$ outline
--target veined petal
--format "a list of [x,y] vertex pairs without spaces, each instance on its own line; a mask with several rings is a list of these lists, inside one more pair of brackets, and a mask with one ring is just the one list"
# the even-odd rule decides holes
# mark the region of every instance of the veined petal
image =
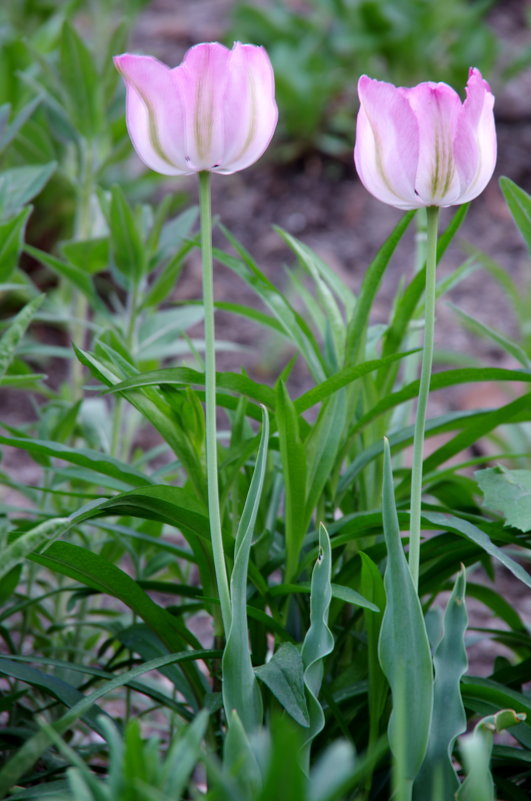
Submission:
[[171,71],[174,84],[181,98],[184,111],[184,129],[180,136],[184,137],[186,156],[193,171],[211,170],[222,162],[224,153],[223,106],[226,85],[228,78],[228,67],[230,51],[220,43],[203,43],[195,46],[188,50],[181,65]]
[[277,124],[278,112],[274,92],[274,77],[272,67],[266,51],[260,47],[235,43],[230,55],[227,67],[227,78],[223,103],[224,141],[224,151],[222,163],[217,171],[227,174],[243,169],[253,163],[263,154],[270,142]]
[[420,83],[414,88],[400,90],[410,105],[416,117],[419,128],[419,158],[415,186],[423,205],[451,205],[459,196],[461,189],[459,177],[455,168],[453,147],[456,128],[461,109],[461,102],[457,93],[445,83]]
[[462,203],[470,201],[482,192],[492,176],[496,161],[496,135],[493,110],[494,98],[487,82],[483,79],[478,69],[471,68],[466,88],[467,96],[463,104],[456,131],[454,147],[456,168],[461,178],[462,190],[460,201]]
[[114,63],[124,79],[126,86],[126,120],[128,131],[136,152],[148,167],[160,173],[170,175],[185,174],[194,171],[189,168],[182,145],[183,110],[181,100],[173,85],[170,68],[153,57],[124,54],[114,58]]
[[360,179],[369,191],[382,201],[403,209],[417,208],[423,204],[415,194],[415,185],[419,148],[419,135],[417,121],[407,101],[396,87],[390,84],[361,76],[358,85],[360,108],[357,121],[356,144],[354,153],[355,163]]

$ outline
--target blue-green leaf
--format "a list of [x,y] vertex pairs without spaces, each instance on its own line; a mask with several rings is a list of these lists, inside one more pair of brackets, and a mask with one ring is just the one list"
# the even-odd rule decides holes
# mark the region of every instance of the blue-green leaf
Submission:
[[414,784],[414,800],[419,801],[432,797],[442,801],[454,801],[459,782],[451,758],[455,739],[466,730],[466,716],[460,690],[460,681],[468,666],[467,652],[464,640],[468,619],[465,602],[466,574],[462,565],[446,608],[443,626],[443,634],[434,655],[435,676],[432,723],[426,756],[420,772]]
[[303,727],[307,727],[310,721],[304,691],[303,663],[300,651],[296,646],[290,643],[283,643],[275,652],[270,660],[265,664],[255,669],[256,675],[270,690],[290,716]]
[[227,720],[231,719],[232,711],[236,710],[239,720],[247,732],[252,732],[261,724],[263,708],[260,690],[252,665],[249,649],[249,638],[247,620],[247,579],[249,558],[266,469],[267,451],[269,436],[269,420],[266,409],[262,407],[263,417],[261,438],[255,468],[238,528],[236,539],[234,564],[230,581],[230,590],[232,618],[222,662],[223,680],[223,697]]
[[389,444],[385,439],[384,453],[383,521],[387,555],[387,564],[384,579],[387,601],[381,628],[379,643],[379,658],[382,669],[390,685],[393,698],[393,710],[389,723],[389,737],[391,748],[407,781],[412,782],[418,773],[426,752],[430,728],[433,698],[433,672],[429,643],[421,606],[413,584],[402,546],[394,497],[393,482]]
[[303,643],[301,654],[304,667],[304,681],[307,693],[310,722],[308,735],[303,746],[303,764],[308,771],[311,742],[323,728],[325,719],[323,709],[318,697],[321,687],[324,669],[323,659],[332,652],[334,645],[334,638],[328,626],[329,609],[332,596],[331,583],[331,549],[329,536],[325,527],[321,524],[319,530],[319,551],[312,575],[310,602],[310,626]]

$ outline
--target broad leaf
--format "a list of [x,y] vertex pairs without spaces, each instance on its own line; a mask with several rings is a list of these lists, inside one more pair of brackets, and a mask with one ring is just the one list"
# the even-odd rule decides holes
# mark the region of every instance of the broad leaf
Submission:
[[531,470],[519,469],[512,470],[499,466],[478,471],[474,474],[480,488],[484,494],[486,507],[502,514],[507,524],[525,532],[531,531]]
[[294,645],[290,643],[283,643],[275,652],[267,663],[255,669],[256,676],[266,685],[289,715],[301,726],[307,727],[310,722],[304,689],[303,664],[300,650]]

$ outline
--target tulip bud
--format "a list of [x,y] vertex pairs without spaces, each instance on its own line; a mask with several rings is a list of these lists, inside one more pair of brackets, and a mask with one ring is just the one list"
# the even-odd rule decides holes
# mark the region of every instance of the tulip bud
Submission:
[[463,103],[456,92],[445,83],[422,83],[412,88],[399,87],[363,76],[359,79],[358,90],[360,100],[354,156],[357,172],[364,186],[379,200],[401,209],[412,209],[430,206],[449,206],[468,202],[481,193],[492,176],[496,160],[496,137],[493,111],[494,99],[489,86],[477,69],[471,67],[466,88],[466,98]]
[[151,56],[124,54],[114,58],[114,63],[126,83],[126,120],[129,134],[136,152],[148,167],[161,174],[178,175],[207,171],[229,174],[243,169],[255,162],[265,151],[274,133],[278,115],[274,94],[274,75],[268,55],[262,47],[238,43],[230,50],[218,43],[202,43],[188,50],[180,66],[172,69]]

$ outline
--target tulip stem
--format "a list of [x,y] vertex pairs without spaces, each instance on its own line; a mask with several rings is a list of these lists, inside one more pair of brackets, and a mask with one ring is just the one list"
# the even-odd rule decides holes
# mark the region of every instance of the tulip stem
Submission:
[[231,620],[231,605],[224,551],[219,500],[217,454],[216,399],[215,331],[214,316],[212,234],[210,176],[209,172],[203,171],[198,174],[200,207],[203,292],[205,359],[205,409],[208,504],[213,558],[224,629],[227,637],[230,628]]
[[421,514],[423,471],[423,458],[425,425],[433,359],[435,316],[438,215],[438,206],[427,207],[426,279],[425,292],[425,317],[424,336],[421,371],[414,437],[411,482],[410,532],[409,553],[409,567],[414,586],[418,590],[419,574]]

